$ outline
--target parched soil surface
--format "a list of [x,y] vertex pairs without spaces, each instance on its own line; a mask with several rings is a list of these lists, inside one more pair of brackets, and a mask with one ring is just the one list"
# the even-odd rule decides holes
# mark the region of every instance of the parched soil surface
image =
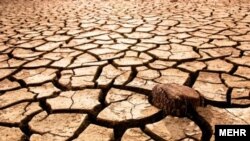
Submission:
[[[65,140],[84,141],[150,141],[179,140],[183,141],[208,140],[213,140],[214,124],[250,124],[250,4],[243,0],[231,0],[230,4],[227,0],[171,0],[172,2],[165,0],[12,0],[0,0],[0,141],[9,141],[27,140],[34,141],[61,141]],[[166,84],[175,83],[190,87],[198,91],[205,99],[202,107],[198,107],[193,116],[187,117],[177,117],[165,114],[150,102],[149,96],[153,87],[157,84]]]

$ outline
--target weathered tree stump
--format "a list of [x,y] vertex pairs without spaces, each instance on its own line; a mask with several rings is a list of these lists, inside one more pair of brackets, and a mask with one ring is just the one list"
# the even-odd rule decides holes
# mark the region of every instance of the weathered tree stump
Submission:
[[155,106],[158,108],[163,110],[164,114],[176,116],[185,116],[194,110],[197,106],[201,106],[203,103],[203,98],[198,92],[191,88],[177,84],[159,84],[154,87],[152,91],[152,95],[150,97],[150,102]]

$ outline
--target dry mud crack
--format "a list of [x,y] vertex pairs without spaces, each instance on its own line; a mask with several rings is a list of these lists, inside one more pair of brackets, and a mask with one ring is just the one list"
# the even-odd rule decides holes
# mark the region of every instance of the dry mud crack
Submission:
[[[250,124],[250,7],[249,2],[242,0],[221,1],[213,0],[182,0],[169,2],[168,0],[60,0],[12,0],[0,0],[0,141],[20,140],[27,141],[61,141],[65,140],[84,141],[104,141],[108,140],[123,141],[148,141],[181,140],[185,141],[208,140],[213,140],[214,124]],[[150,102],[151,91],[155,85],[173,83],[187,86],[198,91],[205,100],[205,106],[199,107],[188,117],[180,117],[166,114]]]

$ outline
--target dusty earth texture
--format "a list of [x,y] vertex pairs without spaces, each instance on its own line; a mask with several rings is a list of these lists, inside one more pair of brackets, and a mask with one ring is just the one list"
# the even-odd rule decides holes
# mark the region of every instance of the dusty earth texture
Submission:
[[[100,0],[0,0],[0,141],[9,141],[27,140],[34,141],[61,141],[65,140],[84,141],[104,141],[108,140],[125,141],[151,141],[176,140],[191,141],[204,139],[213,140],[214,124],[250,124],[250,5],[244,1],[218,1],[214,0],[204,1],[197,0],[170,2],[166,0],[159,1]],[[178,117],[164,114],[161,110],[152,105],[149,98],[152,88],[157,84],[166,84],[175,83],[193,88],[199,92],[205,99],[205,107],[198,107],[193,116],[187,117]]]

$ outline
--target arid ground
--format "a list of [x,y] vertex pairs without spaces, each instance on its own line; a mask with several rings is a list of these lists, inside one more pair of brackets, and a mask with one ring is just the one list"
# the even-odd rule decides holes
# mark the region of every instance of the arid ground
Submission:
[[[61,141],[65,140],[84,141],[153,141],[176,140],[180,141],[213,140],[214,124],[250,124],[250,5],[248,1],[230,0],[185,0],[168,2],[168,0],[0,0],[0,141]],[[197,107],[198,118],[178,117],[167,115],[150,103],[148,97],[153,87],[157,84],[166,84],[175,83],[188,86],[198,91],[205,100],[204,106]]]

